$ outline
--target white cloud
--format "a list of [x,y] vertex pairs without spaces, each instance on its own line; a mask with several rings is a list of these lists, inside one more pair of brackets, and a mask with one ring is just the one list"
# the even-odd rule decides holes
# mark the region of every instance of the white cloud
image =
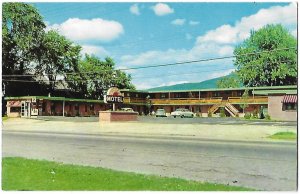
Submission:
[[110,20],[105,20],[100,18],[96,18],[89,20],[85,19],[73,18],[69,18],[69,19],[61,24],[54,24],[50,26],[48,26],[48,29],[54,29],[58,30],[61,34],[74,41],[82,41],[91,40],[96,41],[94,40],[103,41],[110,41],[115,39],[119,37],[124,31],[122,24],[116,21]]
[[220,44],[224,44],[228,43],[232,44],[237,43],[242,41],[250,36],[250,30],[257,30],[262,27],[268,24],[283,24],[285,27],[295,29],[297,22],[297,9],[296,5],[292,3],[286,6],[274,6],[270,8],[266,9],[262,9],[255,14],[245,17],[244,17],[233,26],[225,24],[213,30],[207,32],[205,35],[198,37],[198,42],[215,42]]
[[169,14],[174,13],[174,10],[171,8],[166,4],[161,3],[157,3],[156,5],[152,7],[152,8],[154,12],[157,16],[163,16]]
[[130,11],[131,13],[136,15],[140,15],[140,13],[139,8],[137,4],[135,4],[130,7]]
[[98,56],[101,57],[99,56],[105,57],[109,55],[109,52],[102,47],[100,46],[86,45],[82,45],[82,49],[81,54],[84,54],[82,55],[86,54]]
[[199,22],[197,21],[189,21],[189,25],[194,26],[199,24]]
[[176,25],[184,25],[184,24],[186,20],[184,19],[176,19],[172,21],[171,24]]

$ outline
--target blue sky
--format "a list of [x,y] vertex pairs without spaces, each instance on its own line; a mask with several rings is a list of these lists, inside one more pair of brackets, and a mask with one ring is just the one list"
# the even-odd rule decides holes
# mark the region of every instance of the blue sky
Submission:
[[[297,19],[296,5],[292,3],[138,3],[33,3],[40,11],[49,29],[55,29],[72,41],[81,45],[83,49],[82,53],[94,54],[102,59],[109,55],[114,59],[118,68],[126,68],[150,65],[156,65],[184,61],[226,56],[232,55],[234,47],[247,38],[251,29],[256,30],[267,24],[283,24],[295,37]],[[231,59],[216,61],[166,67],[126,71],[132,75],[134,84],[139,89],[189,82],[197,82],[225,75],[235,70]]]

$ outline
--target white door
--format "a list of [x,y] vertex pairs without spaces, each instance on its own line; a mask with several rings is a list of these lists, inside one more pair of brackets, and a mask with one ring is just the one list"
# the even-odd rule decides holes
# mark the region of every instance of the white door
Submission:
[[30,117],[30,102],[22,101],[21,104],[21,117]]

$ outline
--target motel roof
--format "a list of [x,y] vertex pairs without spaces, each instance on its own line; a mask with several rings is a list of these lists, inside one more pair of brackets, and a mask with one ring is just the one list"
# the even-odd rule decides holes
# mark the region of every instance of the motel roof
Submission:
[[34,98],[38,99],[42,99],[56,101],[64,101],[81,102],[88,102],[103,103],[103,100],[84,99],[69,98],[61,97],[56,97],[40,96],[21,96],[19,97],[5,97],[5,100],[17,100],[30,99]]
[[245,89],[252,90],[267,90],[271,91],[276,90],[281,90],[283,89],[288,91],[292,90],[296,92],[297,88],[297,85],[291,85],[287,86],[271,86],[253,87],[248,87],[230,88],[204,88],[206,89],[200,88],[195,88],[187,90],[185,89],[167,90],[148,91],[146,90],[136,90],[122,89],[121,91],[135,92],[138,93],[159,93],[178,92],[194,92],[216,91],[220,91],[239,90],[247,90]]
[[253,93],[257,95],[265,95],[280,94],[295,95],[297,94],[297,90],[260,90],[258,91],[254,91]]

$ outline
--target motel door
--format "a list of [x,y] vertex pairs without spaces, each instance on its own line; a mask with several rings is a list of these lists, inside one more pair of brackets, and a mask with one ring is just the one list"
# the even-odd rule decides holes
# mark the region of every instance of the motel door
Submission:
[[30,102],[22,101],[21,104],[21,117],[30,117]]

